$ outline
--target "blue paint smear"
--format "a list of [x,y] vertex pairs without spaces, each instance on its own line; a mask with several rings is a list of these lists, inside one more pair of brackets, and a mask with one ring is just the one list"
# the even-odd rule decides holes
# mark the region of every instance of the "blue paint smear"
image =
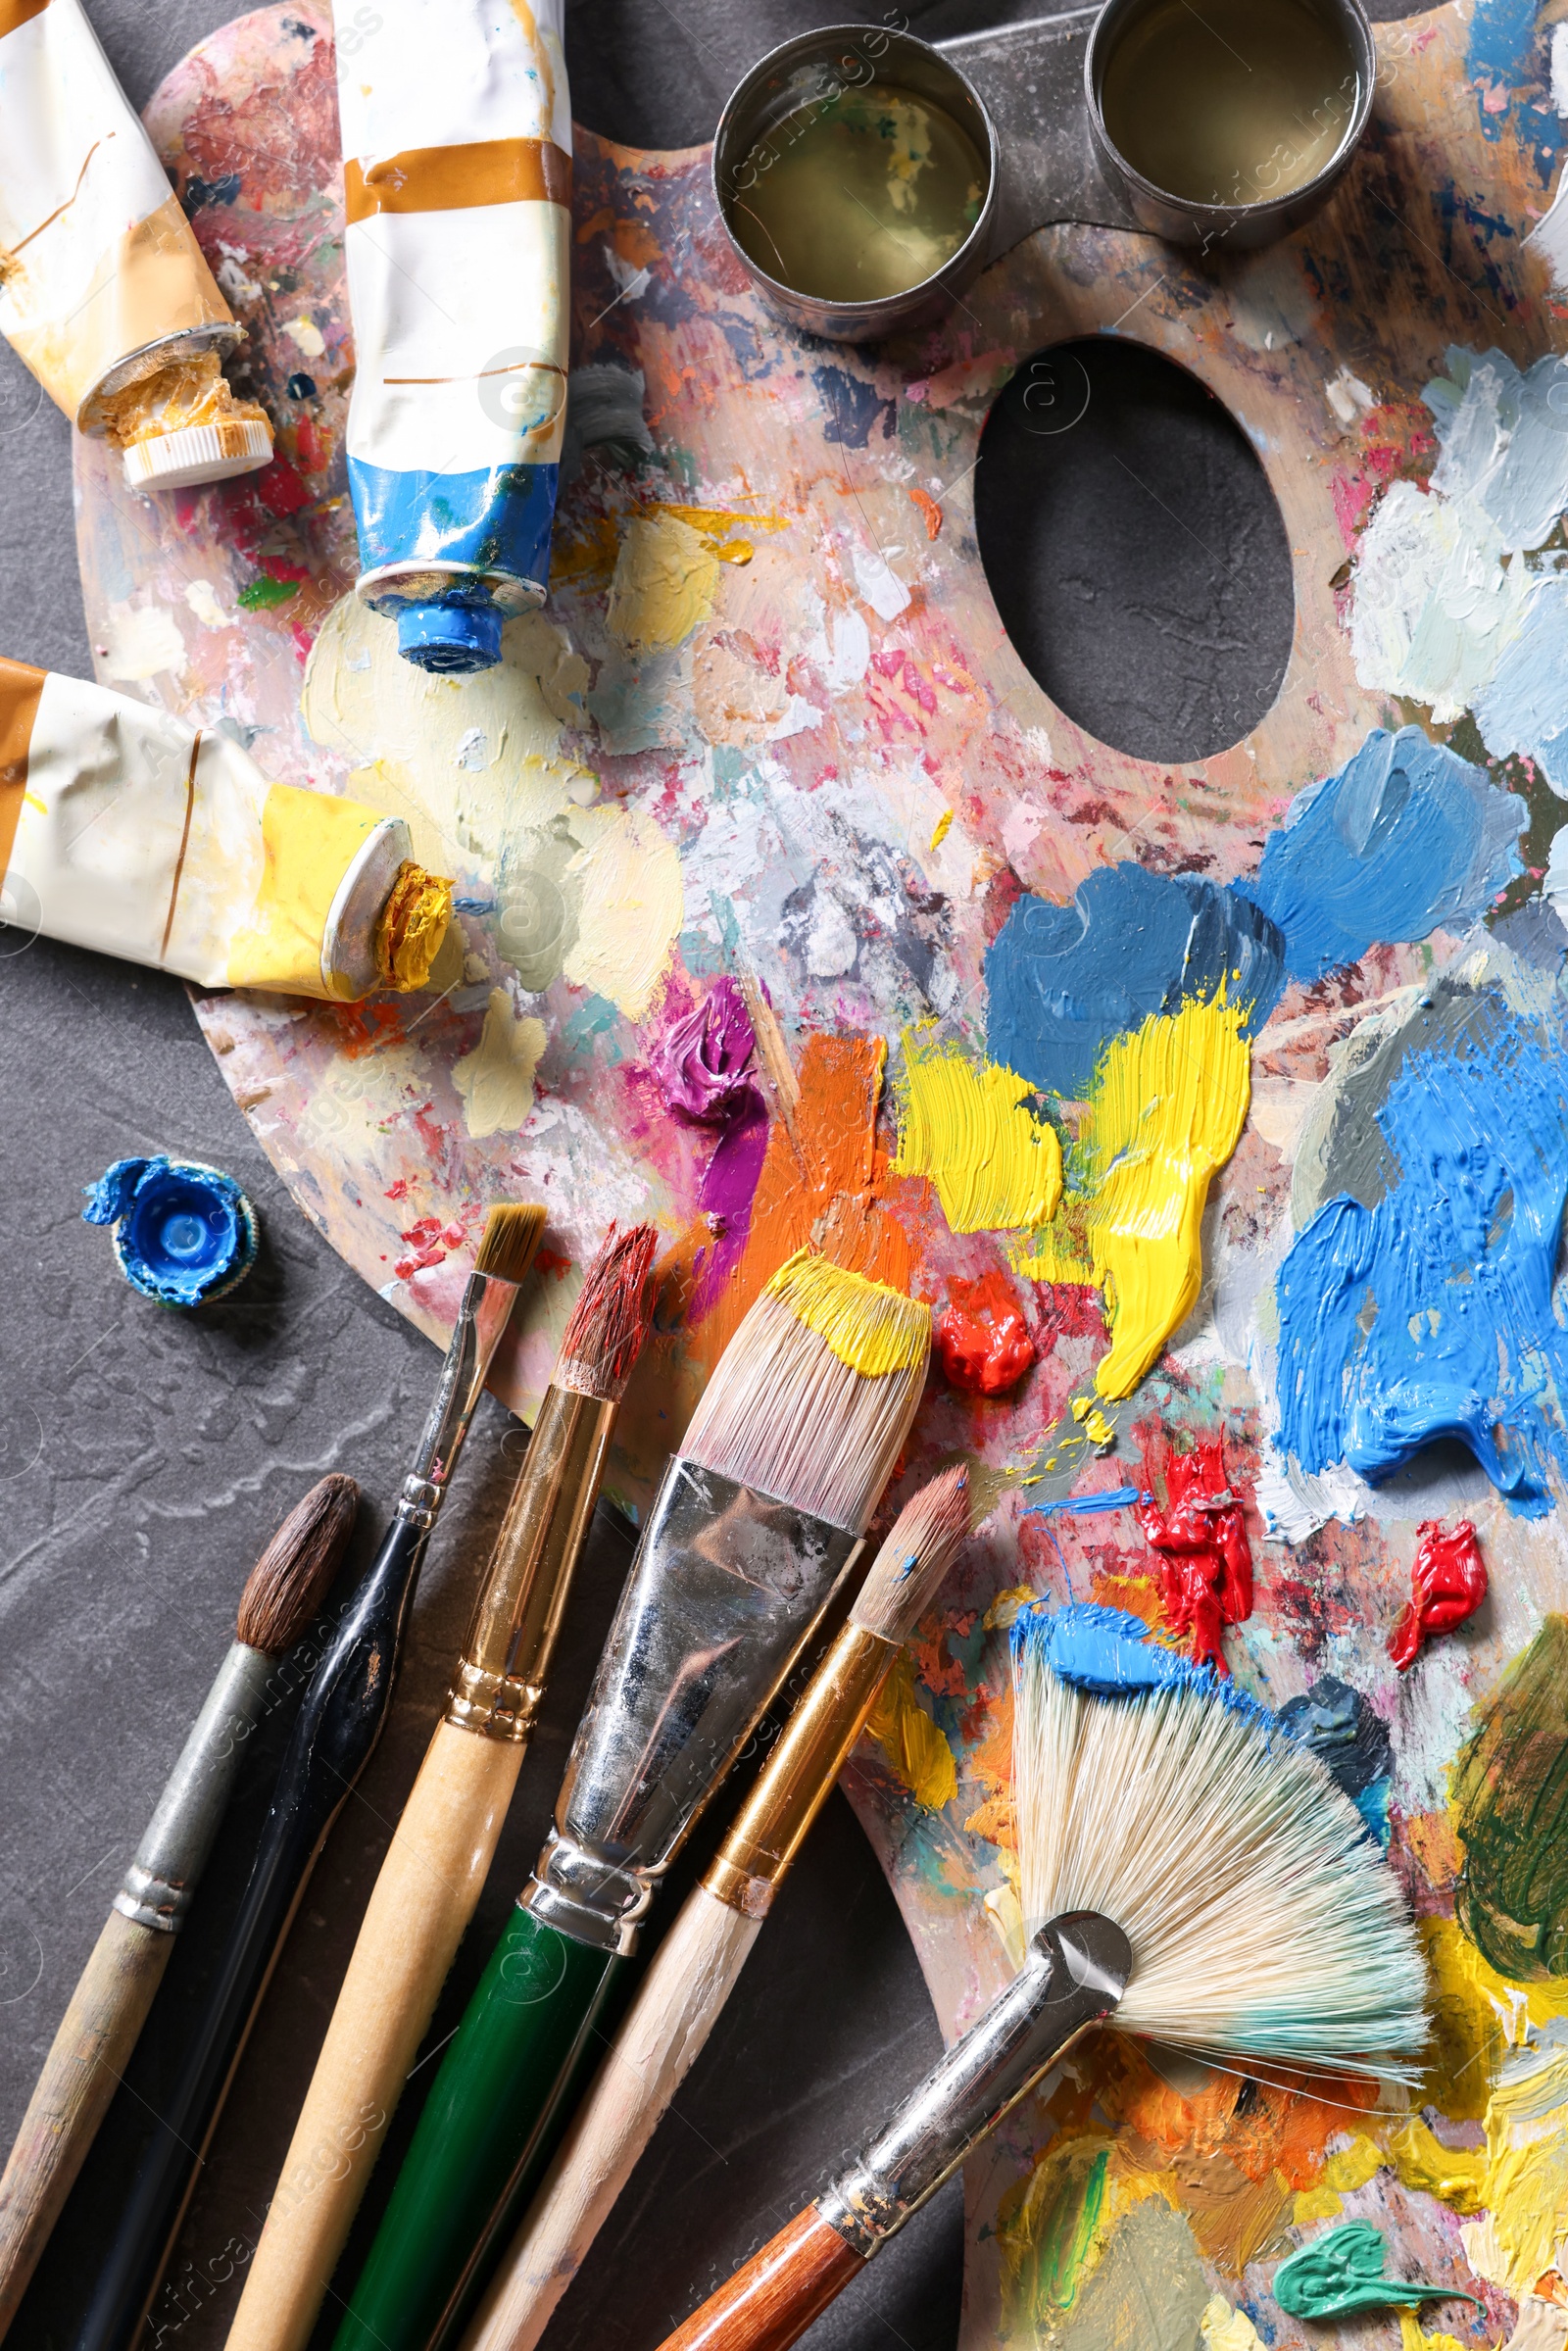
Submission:
[[892,432],[896,416],[896,403],[878,392],[874,384],[867,383],[837,367],[824,364],[811,370],[811,379],[819,395],[828,421],[823,426],[823,440],[850,448],[866,448],[872,428],[881,418],[884,435]]
[[84,1188],[83,1221],[113,1228],[117,1259],[127,1280],[142,1294],[169,1307],[189,1308],[225,1294],[246,1277],[258,1253],[259,1232],[254,1210],[234,1179],[213,1168],[160,1156],[118,1159],[95,1184]]
[[[1476,0],[1467,45],[1466,64],[1468,79],[1489,86],[1500,83],[1508,87],[1538,79],[1530,60],[1536,36],[1537,0]],[[1478,117],[1483,135],[1494,142],[1499,139],[1508,113],[1489,114],[1482,103],[1485,88],[1477,90]]]
[[1501,655],[1491,678],[1475,697],[1474,715],[1488,749],[1499,758],[1518,753],[1533,759],[1557,796],[1568,797],[1568,580],[1548,579],[1542,585],[1528,611],[1520,633]]
[[1522,799],[1493,789],[1485,771],[1409,726],[1394,734],[1375,729],[1343,770],[1302,792],[1292,806],[1284,829],[1270,834],[1257,875],[1233,885],[1266,911],[1285,935],[1287,970],[1294,979],[1312,980],[1360,957],[1372,943],[1420,942],[1440,923],[1453,928],[1481,913],[1522,869],[1514,845],[1529,816]]
[[1246,1008],[1245,1033],[1251,1034],[1265,1022],[1282,990],[1285,944],[1271,918],[1247,897],[1196,876],[1162,876],[1128,861],[1091,873],[1068,906],[1030,896],[1020,899],[984,959],[989,992],[988,1048],[991,1057],[1041,1089],[1073,1099],[1086,1096],[1104,1046],[1153,1014],[1175,1010],[1185,999],[1213,997],[1224,985],[1229,1001]]
[[1568,1443],[1559,1402],[1568,1373],[1568,1337],[1553,1311],[1552,1288],[1568,1174],[1568,1101],[1560,1041],[1490,998],[1478,999],[1478,1018],[1452,1051],[1411,1053],[1376,1116],[1401,1176],[1372,1209],[1343,1196],[1327,1203],[1294,1244],[1279,1274],[1281,1444],[1305,1470],[1317,1472],[1342,1459],[1373,1482],[1387,1476],[1439,1436],[1459,1438],[1518,1514],[1539,1517],[1549,1509],[1546,1465],[1568,1476]]
[[1031,1657],[1044,1662],[1058,1679],[1089,1694],[1109,1697],[1145,1694],[1166,1689],[1194,1690],[1270,1728],[1275,1718],[1230,1680],[1149,1638],[1149,1628],[1134,1614],[1093,1603],[1074,1602],[1055,1609],[1043,1601],[1021,1612],[1012,1625],[1009,1646],[1015,1672]]
[[1028,1503],[1023,1506],[1022,1515],[1044,1515],[1062,1514],[1085,1516],[1120,1510],[1149,1497],[1132,1486],[1125,1486],[1070,1498]]
[[1393,1837],[1388,1807],[1394,1754],[1389,1730],[1362,1693],[1334,1677],[1324,1676],[1308,1691],[1291,1700],[1277,1712],[1280,1727],[1315,1754],[1361,1815],[1371,1837],[1386,1850]]

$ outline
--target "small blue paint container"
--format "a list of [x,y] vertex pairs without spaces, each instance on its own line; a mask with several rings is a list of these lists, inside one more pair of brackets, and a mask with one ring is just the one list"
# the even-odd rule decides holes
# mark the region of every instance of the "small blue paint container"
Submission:
[[97,1183],[85,1188],[84,1222],[111,1227],[116,1258],[127,1281],[141,1294],[166,1306],[186,1309],[227,1296],[248,1276],[259,1250],[259,1225],[254,1208],[233,1178],[208,1165],[157,1156],[118,1159]]

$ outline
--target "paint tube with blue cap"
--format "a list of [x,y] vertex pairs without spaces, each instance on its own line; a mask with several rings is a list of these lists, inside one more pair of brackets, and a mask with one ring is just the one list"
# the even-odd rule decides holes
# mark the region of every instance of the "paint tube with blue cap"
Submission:
[[357,367],[347,428],[348,467],[363,564],[358,594],[397,623],[400,653],[427,671],[468,672],[497,662],[503,620],[544,602],[565,403],[572,130],[557,0],[378,0],[377,29],[338,49],[338,85],[345,164],[346,256]]
[[230,737],[84,681],[0,659],[0,953],[15,952],[40,934],[159,968],[211,988],[247,988],[344,1002],[424,987],[450,925],[451,884],[414,861],[406,823],[350,799],[271,781]]

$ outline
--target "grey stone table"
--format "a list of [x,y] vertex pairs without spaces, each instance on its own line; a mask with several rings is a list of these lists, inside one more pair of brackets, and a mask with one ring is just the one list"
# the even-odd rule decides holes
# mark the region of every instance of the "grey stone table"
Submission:
[[[335,1259],[273,1176],[221,1084],[177,984],[108,960],[0,933],[0,1229],[6,1273],[0,1403],[0,2131],[7,2143],[125,1859],[227,1641],[243,1578],[278,1518],[324,1469],[351,1471],[367,1494],[355,1556],[368,1557],[437,1368],[435,1352]],[[672,2323],[807,2198],[834,2161],[939,2051],[935,2023],[894,1905],[843,1800],[834,1797],[723,2020],[548,2338],[556,2350],[652,2351]],[[1179,707],[1212,751],[1232,740],[1267,706],[1291,595],[1266,525],[1248,536],[1255,474],[1216,414],[1212,449],[1167,471],[1174,441],[1147,385],[1122,425],[1108,381],[1091,433],[1050,483],[1050,559],[1024,531],[1013,556],[1064,666],[1052,689],[1110,733],[1130,659],[1145,708]],[[184,2229],[160,2338],[189,2351],[220,2345],[363,1907],[437,1712],[476,1575],[524,1436],[487,1401],[418,1592],[399,1699],[385,1740],[318,1863]],[[808,24],[882,11],[772,0],[741,10],[716,0],[579,0],[567,19],[575,113],[596,129],[652,146],[706,137],[734,73],[774,40]],[[103,2233],[178,2048],[180,2022],[236,1901],[285,1723],[275,1720],[249,1760],[227,1852],[217,1860],[122,2091],[15,2328],[17,2351],[69,2351]],[[266,1233],[259,1270],[232,1300],[186,1318],[159,1312],[122,1284],[105,1236],[79,1222],[80,1188],[118,1155],[163,1148],[226,1166],[257,1200]],[[0,653],[89,676],[72,526],[69,431],[9,352],[0,346]],[[624,1537],[602,1515],[542,1727],[476,1923],[425,2045],[430,2055],[450,2032],[535,1850],[628,1553]],[[864,2275],[808,2337],[817,2351],[948,2351],[957,2335],[962,2213],[956,2183]],[[88,0],[106,46],[138,106],[183,51],[232,11],[222,0]],[[1038,10],[941,0],[909,11],[916,29],[943,36]],[[1147,449],[1162,514],[1119,514],[1128,470],[1095,449]],[[1218,583],[1201,557],[1224,515],[1239,557]],[[1119,535],[1140,546],[1133,574],[1111,561]],[[383,2162],[357,2243],[387,2190]]]

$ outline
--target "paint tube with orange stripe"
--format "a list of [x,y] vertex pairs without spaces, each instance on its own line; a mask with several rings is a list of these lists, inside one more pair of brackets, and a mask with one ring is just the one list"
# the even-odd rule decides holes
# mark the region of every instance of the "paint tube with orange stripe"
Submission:
[[414,862],[406,824],[348,799],[270,782],[234,741],[95,685],[0,659],[0,893],[7,924],[178,974],[203,986],[252,989],[353,1002],[379,990],[424,987],[450,923],[452,885]]
[[219,479],[266,465],[273,454],[270,427],[261,408],[235,399],[220,371],[220,359],[243,335],[214,280],[143,125],[125,98],[77,0],[0,0],[0,328],[54,401],[82,431],[104,435],[122,450],[131,487],[169,489]]
[[375,30],[338,46],[338,89],[345,160],[346,260],[358,365],[347,425],[348,470],[361,546],[360,596],[397,622],[400,653],[427,671],[471,672],[499,661],[502,621],[544,601],[565,403],[571,123],[557,0],[378,0]]

